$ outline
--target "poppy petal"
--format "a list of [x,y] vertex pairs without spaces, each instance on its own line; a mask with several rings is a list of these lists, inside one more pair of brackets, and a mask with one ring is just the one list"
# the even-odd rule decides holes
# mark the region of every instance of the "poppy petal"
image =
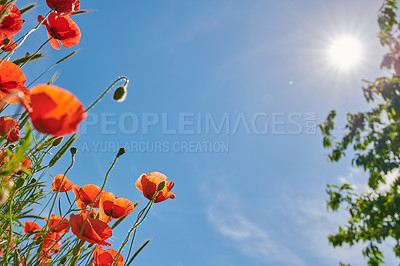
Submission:
[[71,92],[53,85],[41,84],[32,88],[31,99],[31,104],[32,110],[30,114],[31,119],[34,126],[39,132],[50,134],[54,136],[60,136],[67,135],[76,131],[80,123],[86,116],[83,105],[81,103]]

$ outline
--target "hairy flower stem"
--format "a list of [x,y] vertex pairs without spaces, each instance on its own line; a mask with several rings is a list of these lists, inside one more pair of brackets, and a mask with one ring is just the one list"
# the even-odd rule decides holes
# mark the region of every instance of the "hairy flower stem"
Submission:
[[129,79],[128,78],[123,76],[114,81],[99,97],[84,111],[87,112],[97,104],[110,90],[115,84],[121,80],[125,80],[124,86],[126,87],[128,84],[129,83]]
[[[60,185],[56,193],[55,197],[53,201],[53,203],[49,212],[48,219],[46,226],[47,226],[51,216],[53,210],[58,196],[60,192],[62,185]],[[66,175],[70,169],[71,169],[74,164],[75,160],[75,154],[72,154],[72,158],[70,166],[67,169],[64,174],[60,184],[62,184]]]
[[10,195],[9,200],[9,225],[8,236],[7,245],[3,259],[4,263],[3,265],[7,265],[8,263],[8,257],[12,242],[13,234],[13,215],[12,210],[14,199],[15,191]]
[[[113,163],[112,164],[109,168],[104,179],[103,184],[99,192],[94,199],[89,210],[89,212],[83,224],[79,235],[78,238],[80,238],[83,232],[83,230],[85,226],[88,219],[89,218],[93,208],[93,206],[97,199],[99,195],[100,195],[104,188],[107,181],[109,175],[112,169],[115,165],[117,161],[117,159],[121,156],[120,151],[119,151],[114,159]],[[80,196],[79,194],[78,197]]]
[[[10,58],[16,49],[22,45],[25,41],[29,35],[36,31],[43,23],[48,17],[52,11],[53,10],[49,11],[43,19],[43,20],[38,23],[35,27],[21,37],[16,41],[14,42],[17,44],[16,47],[5,56],[4,55],[3,60],[6,60]],[[20,43],[16,43],[19,41],[20,41]],[[1,52],[0,55],[2,54]],[[1,65],[1,61],[0,63]]]
[[54,37],[52,36],[47,40],[32,54],[24,63],[20,65],[20,69],[21,68],[27,63],[35,57],[35,55],[39,53],[40,51],[44,46],[45,45]]
[[85,242],[84,240],[81,240],[75,247],[73,250],[73,256],[70,264],[71,266],[76,264],[76,263],[78,259],[80,254],[80,250],[82,246]]
[[[126,237],[120,247],[117,254],[114,258],[111,264],[112,265],[113,265],[117,262],[116,259],[121,252],[124,246],[126,245],[130,238],[132,231],[134,231],[134,236],[132,239],[132,244],[131,242],[130,250],[131,250],[136,232],[137,227],[142,223],[147,215],[153,204],[157,196],[159,191],[154,195],[154,196],[152,200],[148,202],[146,206],[139,212],[136,220],[132,227],[130,229]],[[127,261],[129,258],[129,253],[128,256],[126,259]]]

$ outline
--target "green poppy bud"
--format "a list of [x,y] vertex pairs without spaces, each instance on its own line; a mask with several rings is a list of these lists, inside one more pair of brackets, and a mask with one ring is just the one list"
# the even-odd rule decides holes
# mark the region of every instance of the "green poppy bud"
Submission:
[[119,102],[123,102],[126,98],[127,94],[127,91],[126,86],[121,86],[117,88],[114,93],[113,98],[115,100]]
[[59,145],[60,145],[63,140],[63,137],[57,137],[57,139],[56,137],[52,143],[52,146],[55,147]]

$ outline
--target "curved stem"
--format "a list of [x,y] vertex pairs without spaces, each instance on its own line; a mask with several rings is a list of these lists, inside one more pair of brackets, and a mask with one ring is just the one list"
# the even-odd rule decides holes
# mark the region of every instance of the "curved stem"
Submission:
[[125,80],[125,84],[124,85],[126,88],[129,82],[129,79],[127,77],[123,76],[114,81],[94,102],[84,111],[87,112],[97,104],[110,90],[117,82],[121,80]]

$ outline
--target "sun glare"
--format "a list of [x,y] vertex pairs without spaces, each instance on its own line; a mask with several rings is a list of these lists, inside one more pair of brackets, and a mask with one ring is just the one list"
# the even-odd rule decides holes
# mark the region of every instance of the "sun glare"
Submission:
[[360,62],[362,53],[362,48],[359,42],[355,38],[347,36],[348,37],[343,37],[333,42],[329,49],[329,53],[330,59],[335,65],[342,69],[347,69],[352,68]]

